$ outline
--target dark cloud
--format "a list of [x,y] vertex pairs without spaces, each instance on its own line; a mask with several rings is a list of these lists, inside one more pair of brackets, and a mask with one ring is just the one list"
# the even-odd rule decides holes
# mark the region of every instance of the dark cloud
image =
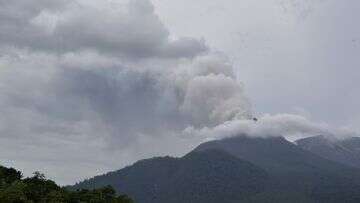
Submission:
[[[233,118],[248,118],[251,114],[250,107],[241,87],[236,80],[226,59],[216,55],[199,56],[193,59],[173,61],[164,66],[160,62],[157,68],[151,67],[155,61],[126,64],[115,58],[111,58],[91,52],[66,54],[61,56],[16,49],[0,58],[0,109],[3,116],[0,120],[0,131],[2,142],[11,145],[17,144],[25,150],[10,156],[5,160],[16,160],[20,163],[27,160],[32,160],[42,166],[49,164],[49,159],[65,162],[66,158],[78,163],[86,170],[88,164],[103,163],[98,167],[117,166],[116,160],[122,160],[122,164],[141,158],[168,153],[177,154],[200,142],[199,137],[181,138],[182,131],[189,126],[199,127],[214,126]],[[88,161],[92,153],[98,153],[94,161]],[[123,153],[118,157],[106,158],[111,154]],[[87,156],[89,147],[93,143],[93,151]],[[35,160],[36,154],[50,153],[48,156],[41,155]],[[27,170],[37,170],[32,163]],[[71,177],[82,176],[76,172]],[[73,158],[71,153],[78,153]],[[64,148],[69,151],[63,154]],[[7,146],[2,150],[9,150]],[[159,145],[155,148],[149,146]]]
[[151,57],[168,57],[172,58],[183,57],[193,57],[202,52],[206,51],[207,48],[203,41],[190,38],[183,38],[171,40],[167,30],[154,12],[152,4],[146,0],[137,0],[131,1],[127,6],[98,2],[99,6],[90,6],[86,3],[82,1],[71,1],[63,0],[54,2],[52,1],[24,1],[20,1],[2,2],[0,14],[1,29],[0,34],[0,41],[2,45],[14,46],[21,48],[28,48],[41,51],[48,51],[59,53],[91,49],[104,53],[117,56],[123,56],[132,58]]

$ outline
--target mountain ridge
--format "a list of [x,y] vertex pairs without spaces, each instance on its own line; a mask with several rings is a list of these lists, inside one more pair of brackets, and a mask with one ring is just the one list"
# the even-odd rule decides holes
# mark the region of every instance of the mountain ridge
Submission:
[[317,136],[309,137],[297,140],[295,142],[299,147],[305,150],[313,153],[326,159],[344,164],[353,167],[360,168],[360,137],[351,137],[343,139],[334,139],[321,135]]
[[[255,138],[242,135],[230,138],[203,143],[181,158],[166,157],[143,160],[123,169],[103,175],[75,185],[72,189],[102,186],[97,184],[110,184],[119,192],[124,192],[134,197],[136,202],[157,202],[161,203],[170,202],[192,202],[196,203],[215,202],[317,202],[337,202],[341,201],[352,202],[360,202],[360,174],[357,169],[329,160],[303,149],[281,137]],[[232,187],[226,187],[229,183]],[[235,188],[240,189],[238,192]]]
[[[109,184],[119,191],[123,192],[132,196],[136,202],[170,202],[175,203],[188,202],[192,202],[196,203],[201,202],[236,202],[240,200],[247,201],[246,199],[262,191],[268,176],[264,170],[246,161],[241,160],[225,152],[218,150],[208,150],[201,152],[192,152],[180,158],[165,157],[161,157],[143,160],[123,169],[90,179],[72,187],[72,189],[84,188],[89,189]],[[117,182],[112,180],[122,180]],[[178,194],[181,190],[181,195]]]

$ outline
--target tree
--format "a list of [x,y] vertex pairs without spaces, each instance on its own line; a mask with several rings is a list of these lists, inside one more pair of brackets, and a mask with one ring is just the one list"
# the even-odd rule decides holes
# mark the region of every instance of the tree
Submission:
[[25,193],[28,199],[33,201],[35,202],[39,202],[44,201],[45,197],[50,193],[53,191],[57,191],[61,189],[60,188],[54,181],[48,180],[45,177],[45,175],[39,172],[35,172],[33,177],[27,178],[22,181],[26,184],[25,191]]
[[69,191],[59,186],[53,181],[46,178],[45,175],[37,171],[33,176],[23,179],[21,172],[14,169],[0,166],[0,203],[134,203],[131,199],[125,195],[117,196],[115,190],[110,186],[108,186],[92,190],[87,190]]
[[5,203],[24,203],[28,202],[27,199],[27,198],[24,192],[24,188],[27,186],[21,181],[16,181],[11,184],[7,188],[2,191],[0,191],[0,202]]
[[1,166],[0,167],[0,185],[7,184],[9,184],[17,180],[20,180],[22,177],[22,173],[13,168],[8,168]]

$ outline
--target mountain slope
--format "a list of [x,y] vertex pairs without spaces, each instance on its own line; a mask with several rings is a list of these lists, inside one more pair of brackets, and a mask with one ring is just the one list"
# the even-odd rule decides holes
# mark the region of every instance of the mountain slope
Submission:
[[181,158],[171,158],[169,157],[149,159],[138,162],[132,166],[88,180],[74,186],[72,189],[81,188],[92,188],[110,184],[118,191],[124,192],[134,197],[136,202],[143,203],[170,203],[181,203],[185,202],[190,203],[205,203],[220,202],[229,203],[249,200],[249,198],[263,191],[265,183],[267,180],[267,173],[260,168],[255,166],[249,162],[243,161],[219,150],[206,150],[201,152],[192,152]]
[[246,160],[265,169],[270,175],[270,183],[264,195],[268,199],[271,197],[275,202],[282,201],[293,201],[295,197],[302,198],[307,202],[311,200],[317,202],[327,202],[350,201],[359,200],[360,196],[360,192],[356,191],[360,186],[360,175],[358,170],[328,160],[302,149],[281,137],[259,138],[252,138],[245,136],[240,136],[204,143],[197,147],[194,151],[199,151],[212,149],[223,150],[243,160]]
[[249,161],[254,164],[258,165],[275,174],[281,174],[295,172],[304,173],[319,170],[323,170],[323,172],[338,172],[338,169],[350,168],[322,158],[300,148],[282,137],[257,138],[253,138],[245,136],[239,136],[235,137],[203,143],[192,151],[200,151],[212,149],[222,150],[227,152],[232,155],[241,159]]
[[296,141],[296,144],[303,149],[311,152],[329,160],[341,163],[353,167],[360,168],[360,138],[356,137],[349,138],[344,140],[339,140],[329,139],[321,135],[319,136],[310,137],[302,139]]
[[244,136],[230,138],[204,143],[182,158],[172,158],[168,157],[151,159],[140,161],[132,166],[84,181],[71,188],[94,188],[110,184],[120,193],[124,192],[135,198],[136,202],[143,203],[169,203],[187,202],[191,203],[234,202],[360,202],[360,175],[359,170],[325,159],[301,148],[281,137],[261,138],[252,138]]

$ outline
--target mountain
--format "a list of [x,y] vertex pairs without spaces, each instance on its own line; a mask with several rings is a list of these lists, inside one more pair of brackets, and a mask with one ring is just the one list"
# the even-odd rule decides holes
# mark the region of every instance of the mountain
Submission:
[[296,144],[303,149],[311,152],[329,160],[345,164],[346,165],[358,168],[360,168],[360,137],[353,137],[341,140],[337,139],[330,139],[324,136],[319,135],[319,136],[310,137],[302,139],[296,141]]
[[200,145],[193,151],[199,151],[212,149],[223,150],[241,159],[246,160],[265,169],[270,175],[271,179],[265,194],[267,201],[269,198],[269,192],[274,202],[291,200],[295,197],[304,198],[302,202],[307,202],[311,201],[320,202],[336,202],[346,200],[350,202],[355,198],[359,198],[360,192],[354,191],[354,188],[360,189],[360,180],[359,171],[353,168],[325,159],[301,148],[281,137],[253,138],[246,136],[238,136],[221,140],[211,141]]
[[196,203],[209,202],[324,202],[360,202],[360,173],[357,169],[325,159],[315,154],[303,149],[281,137],[259,138],[253,138],[245,136],[236,137],[203,143],[182,158],[174,158],[168,157],[156,158],[140,161],[129,167],[84,181],[72,187],[72,189],[101,187],[110,184],[120,193],[124,192],[135,198],[136,202],[143,203],[192,202]]
[[239,159],[222,151],[214,150],[207,150],[199,152],[192,152],[181,158],[172,158],[170,157],[156,158],[140,161],[131,166],[124,169],[93,178],[76,185],[72,188],[95,188],[110,184],[119,191],[124,192],[135,198],[136,202],[143,203],[163,203],[214,203],[221,202],[228,203],[243,201],[247,201],[248,198],[264,190],[264,186],[268,176],[264,170],[248,162]]
[[275,175],[280,175],[298,173],[305,173],[319,171],[330,173],[338,173],[340,169],[344,169],[345,171],[350,173],[354,171],[351,167],[346,167],[340,164],[330,161],[305,150],[281,137],[256,138],[244,136],[239,136],[235,137],[227,138],[226,139],[207,142],[200,145],[192,151],[202,151],[211,149],[222,150],[238,158],[248,161],[265,169]]

